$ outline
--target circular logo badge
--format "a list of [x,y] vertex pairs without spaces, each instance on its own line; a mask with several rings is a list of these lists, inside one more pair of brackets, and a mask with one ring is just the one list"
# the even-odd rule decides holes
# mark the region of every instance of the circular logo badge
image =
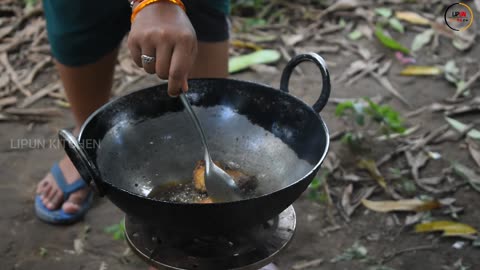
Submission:
[[446,10],[444,16],[446,25],[453,30],[458,31],[463,31],[469,28],[473,22],[473,13],[470,7],[463,3],[456,3],[449,6]]

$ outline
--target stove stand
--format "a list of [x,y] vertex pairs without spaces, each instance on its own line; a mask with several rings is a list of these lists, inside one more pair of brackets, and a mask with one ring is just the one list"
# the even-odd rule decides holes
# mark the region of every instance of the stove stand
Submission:
[[194,270],[224,270],[228,269],[241,270],[257,270],[273,261],[278,254],[288,246],[294,235],[296,224],[296,217],[294,209],[290,206],[277,217],[257,227],[231,235],[191,235],[167,233],[155,228],[137,222],[132,218],[127,216],[125,220],[125,233],[127,241],[132,250],[149,264],[159,269]]

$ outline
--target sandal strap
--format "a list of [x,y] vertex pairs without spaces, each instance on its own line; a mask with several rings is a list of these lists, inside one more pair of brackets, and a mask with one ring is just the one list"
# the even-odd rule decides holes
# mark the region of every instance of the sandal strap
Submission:
[[77,191],[86,187],[88,185],[81,178],[70,184],[67,183],[63,174],[57,162],[52,166],[51,171],[51,173],[60,189],[63,193],[64,200],[66,201],[71,194]]

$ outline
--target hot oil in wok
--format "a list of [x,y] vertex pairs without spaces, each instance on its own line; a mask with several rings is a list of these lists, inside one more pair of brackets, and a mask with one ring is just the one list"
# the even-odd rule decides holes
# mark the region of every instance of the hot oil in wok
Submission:
[[[205,165],[203,161],[198,161],[193,173],[193,181],[183,181],[176,183],[163,184],[153,188],[148,195],[148,197],[163,201],[183,203],[210,203],[212,202],[207,193],[205,186],[205,181],[204,177]],[[255,197],[255,190],[257,186],[257,181],[256,177],[247,175],[239,170],[231,167],[225,166],[215,161],[215,163],[227,172],[237,183],[242,193],[242,197],[245,199]]]
[[165,184],[157,186],[152,189],[148,195],[149,198],[165,201],[171,202],[188,203],[195,203],[203,201],[207,199],[208,195],[205,193],[200,192],[196,190],[192,182],[185,183],[177,183]]

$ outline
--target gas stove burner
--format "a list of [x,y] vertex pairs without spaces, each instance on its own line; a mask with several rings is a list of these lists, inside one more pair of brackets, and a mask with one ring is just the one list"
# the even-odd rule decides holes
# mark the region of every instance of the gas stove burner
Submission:
[[270,220],[264,224],[248,230],[229,235],[189,235],[182,233],[177,234],[163,231],[158,228],[136,222],[134,218],[126,216],[125,225],[125,233],[127,241],[134,252],[153,266],[159,269],[194,270],[224,270],[228,269],[243,270],[257,270],[273,261],[274,257],[290,243],[294,234],[296,225],[296,215],[292,205],[275,218]]

